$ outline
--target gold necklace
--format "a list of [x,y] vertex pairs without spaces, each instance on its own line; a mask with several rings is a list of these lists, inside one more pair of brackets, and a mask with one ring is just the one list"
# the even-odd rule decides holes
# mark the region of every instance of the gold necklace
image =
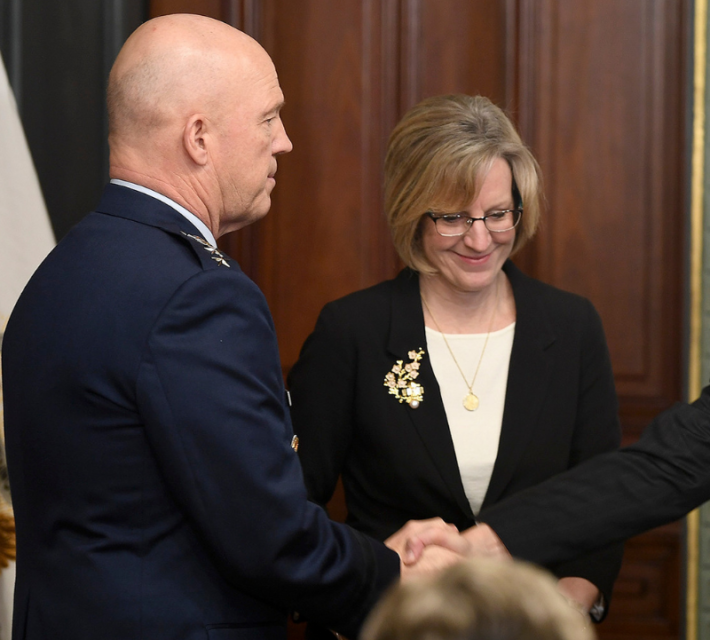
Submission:
[[437,329],[441,334],[446,346],[468,389],[468,392],[463,400],[463,405],[466,410],[471,411],[475,411],[478,407],[480,403],[478,397],[473,393],[472,388],[475,383],[488,342],[497,312],[499,296],[499,290],[498,283],[496,283],[496,300],[495,304],[484,343],[474,375],[470,384],[468,382],[464,373],[449,344],[445,334],[441,329],[424,297],[421,295],[422,301]]

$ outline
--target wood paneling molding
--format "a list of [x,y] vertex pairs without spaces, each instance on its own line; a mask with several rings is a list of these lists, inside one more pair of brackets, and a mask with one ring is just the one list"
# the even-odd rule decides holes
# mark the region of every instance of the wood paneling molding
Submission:
[[[654,415],[682,397],[683,238],[686,216],[685,167],[686,23],[689,2],[671,0],[515,0],[516,16],[509,21],[509,32],[516,33],[517,56],[509,55],[509,75],[517,77],[517,113],[520,132],[539,160],[544,174],[547,210],[538,236],[524,259],[526,269],[540,279],[590,298],[603,318],[615,373],[625,444],[634,441]],[[680,630],[680,527],[673,525],[630,541],[608,620],[598,629],[601,640],[678,638]]]
[[261,0],[222,0],[221,19],[231,25],[247,33],[259,41],[261,39],[262,11],[262,4]]
[[287,1],[272,0],[264,2],[267,17],[262,41],[275,62],[286,99],[283,120],[294,145],[293,153],[280,158],[271,214],[257,227],[260,238],[256,278],[268,298],[277,327],[284,366],[292,365],[321,308],[327,301],[391,276],[396,262],[382,214],[381,182],[383,142],[396,116],[396,87],[393,82],[397,60],[388,59],[383,29],[394,24],[390,3],[346,1],[335,4],[305,0],[297,6]]
[[655,410],[680,397],[680,376],[682,284],[682,237],[685,218],[682,99],[685,82],[681,3],[664,0],[597,0],[593,3],[564,0],[520,0],[520,127],[543,167],[549,208],[537,242],[536,275],[564,289],[576,291],[592,299],[604,320],[620,395]]
[[598,629],[600,640],[679,640],[681,627],[680,586],[679,580],[681,547],[680,538],[680,525],[672,524],[658,529],[651,533],[634,539],[626,545],[622,571],[615,586],[610,617]]
[[413,47],[418,56],[419,90],[417,100],[434,95],[449,93],[481,94],[490,98],[493,102],[506,109],[510,107],[510,96],[506,95],[507,79],[506,57],[507,15],[507,2],[503,0],[418,0],[420,33],[417,44]]
[[150,0],[150,18],[169,14],[178,13],[190,13],[202,15],[219,19],[223,19],[223,0]]

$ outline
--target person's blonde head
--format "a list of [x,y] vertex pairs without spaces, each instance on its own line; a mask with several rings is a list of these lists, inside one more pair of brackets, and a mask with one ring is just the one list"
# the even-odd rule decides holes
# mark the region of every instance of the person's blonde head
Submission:
[[435,271],[423,255],[420,233],[422,218],[427,211],[444,212],[459,212],[475,199],[480,182],[496,158],[503,158],[512,169],[514,206],[523,206],[524,213],[516,231],[513,254],[535,233],[539,221],[541,201],[541,177],[538,164],[503,111],[483,96],[444,95],[425,99],[405,114],[390,136],[384,169],[385,210],[396,250],[406,265],[422,273],[434,275]]
[[387,594],[375,609],[363,628],[360,640],[594,640],[596,636],[581,614],[570,606],[558,592],[551,576],[542,570],[522,562],[504,562],[481,559],[471,559],[453,566],[436,576],[398,585]]

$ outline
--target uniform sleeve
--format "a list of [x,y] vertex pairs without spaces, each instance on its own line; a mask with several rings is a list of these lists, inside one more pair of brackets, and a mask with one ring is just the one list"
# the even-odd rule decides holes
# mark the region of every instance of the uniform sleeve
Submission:
[[[610,359],[601,320],[592,305],[585,299],[580,317],[581,333],[580,387],[576,421],[571,448],[569,466],[573,467],[595,456],[619,449],[621,432],[618,416],[618,404]],[[614,544],[585,555],[559,563],[548,565],[557,576],[574,576],[586,578],[600,589],[607,603],[610,601],[612,588],[620,569],[623,552],[623,544]]]
[[636,443],[618,451],[600,456],[534,487],[516,494],[492,507],[482,519],[492,527],[513,554],[542,564],[572,559],[585,552],[620,541],[680,518],[710,498],[710,387],[706,387],[698,400],[691,405],[678,403],[653,420]]
[[216,558],[216,564],[233,585],[267,601],[292,608],[354,638],[363,619],[384,588],[399,574],[399,558],[382,545],[330,520],[322,509],[307,501],[298,458],[290,446],[292,433],[286,407],[273,324],[261,292],[242,274],[214,268],[191,279],[173,296],[152,330],[138,376],[139,404],[152,450],[174,496]]
[[353,406],[356,389],[355,374],[356,360],[354,347],[350,346],[345,329],[345,322],[339,321],[332,305],[327,305],[321,312],[314,330],[304,344],[298,360],[287,377],[293,405],[291,413],[295,431],[299,437],[299,454],[309,498],[324,507],[332,496],[348,452],[353,430]]

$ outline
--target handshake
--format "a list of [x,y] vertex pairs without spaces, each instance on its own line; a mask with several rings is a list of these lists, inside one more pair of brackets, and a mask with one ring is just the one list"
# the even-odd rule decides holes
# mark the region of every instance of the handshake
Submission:
[[385,545],[399,554],[401,562],[401,577],[403,581],[442,569],[455,563],[466,557],[484,557],[502,559],[508,559],[512,556],[492,529],[487,524],[480,524],[461,532],[452,524],[447,524],[440,517],[427,520],[412,520],[385,541]]
[[[429,520],[411,521],[385,541],[386,545],[399,554],[401,561],[401,582],[407,582],[412,579],[436,573],[466,558],[487,558],[497,560],[512,560],[511,555],[501,540],[491,527],[482,523],[461,532],[453,525],[445,523],[441,518],[434,518]],[[557,590],[577,612],[587,621],[590,610],[598,604],[602,606],[603,602],[598,587],[585,578],[569,576],[558,579]]]

